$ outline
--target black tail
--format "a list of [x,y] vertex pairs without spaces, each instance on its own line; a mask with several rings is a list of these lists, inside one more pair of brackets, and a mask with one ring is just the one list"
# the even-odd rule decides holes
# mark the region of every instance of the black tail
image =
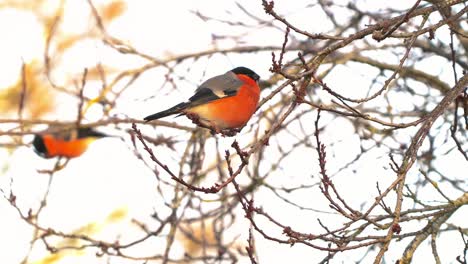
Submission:
[[87,127],[88,128],[79,128],[78,131],[78,138],[93,137],[101,138],[102,137],[109,137],[109,135],[102,133],[91,128]]
[[166,110],[150,115],[144,118],[145,121],[148,122],[152,120],[158,119],[171,115],[180,113],[183,110],[187,108],[190,104],[190,103],[185,102],[177,105]]

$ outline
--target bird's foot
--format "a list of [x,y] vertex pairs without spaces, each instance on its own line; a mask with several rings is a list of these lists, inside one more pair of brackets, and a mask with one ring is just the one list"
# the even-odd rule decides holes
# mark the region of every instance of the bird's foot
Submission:
[[222,129],[217,126],[213,121],[208,121],[202,122],[202,121],[198,115],[193,113],[186,113],[187,118],[189,118],[192,122],[198,126],[208,129],[209,129],[212,135],[219,134],[223,135],[221,136],[226,136],[231,137],[237,134],[241,130],[238,128]]
[[229,129],[224,129],[219,132],[224,136],[231,137],[233,137],[234,136],[242,130],[239,128],[231,128]]
[[197,125],[201,125],[200,118],[197,114],[188,112],[184,114],[186,115],[186,117],[190,119],[193,123]]
[[198,115],[194,113],[186,113],[187,118],[189,118],[192,122],[193,123],[198,126],[201,127],[209,129],[212,135],[213,134],[220,133],[221,130],[212,122],[210,120],[208,125],[206,122],[202,122],[202,121]]

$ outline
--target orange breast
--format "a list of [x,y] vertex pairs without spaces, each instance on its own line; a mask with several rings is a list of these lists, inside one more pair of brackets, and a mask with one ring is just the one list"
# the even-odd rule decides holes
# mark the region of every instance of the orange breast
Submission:
[[68,141],[57,139],[49,135],[44,135],[43,138],[47,151],[47,157],[49,158],[59,156],[70,158],[78,157],[85,152],[89,144],[95,140],[92,138],[85,138]]
[[204,120],[207,125],[211,125],[210,122],[214,123],[217,127],[222,129],[229,128],[239,128],[245,125],[254,113],[258,104],[260,91],[258,86],[254,81],[247,77],[243,78],[244,76],[238,77],[243,80],[245,84],[241,87],[235,96],[224,98],[210,102],[206,104],[191,108],[186,112],[197,114],[203,123]]

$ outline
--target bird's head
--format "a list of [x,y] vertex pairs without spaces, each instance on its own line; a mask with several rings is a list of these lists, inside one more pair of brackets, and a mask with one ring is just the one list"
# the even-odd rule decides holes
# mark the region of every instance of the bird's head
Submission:
[[260,78],[260,76],[250,69],[246,67],[244,67],[240,66],[242,67],[237,67],[231,70],[233,73],[237,74],[241,74],[245,75],[249,77],[255,81],[256,81],[257,83]]

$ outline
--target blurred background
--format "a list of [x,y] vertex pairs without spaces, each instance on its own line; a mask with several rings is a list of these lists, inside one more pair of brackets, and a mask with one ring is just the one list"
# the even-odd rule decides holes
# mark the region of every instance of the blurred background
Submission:
[[[465,1],[328,1],[324,0],[276,1],[127,1],[3,0],[0,4],[0,220],[0,263],[279,263],[363,263],[466,263],[468,247],[467,213],[468,129],[467,61],[468,44],[467,9]],[[142,118],[188,99],[201,82],[238,66],[246,66],[260,75],[262,92],[258,110],[242,131],[233,137],[213,136],[184,117],[170,117],[147,124]],[[34,135],[48,132],[53,127],[72,128],[76,123],[113,136],[95,141],[82,156],[72,159],[59,158],[45,159],[35,154],[31,145]],[[248,155],[248,164],[244,163],[232,145],[235,140]],[[167,169],[155,164],[143,142]],[[211,188],[227,183],[214,194],[197,187]],[[186,183],[188,187],[173,180],[167,170]]]

